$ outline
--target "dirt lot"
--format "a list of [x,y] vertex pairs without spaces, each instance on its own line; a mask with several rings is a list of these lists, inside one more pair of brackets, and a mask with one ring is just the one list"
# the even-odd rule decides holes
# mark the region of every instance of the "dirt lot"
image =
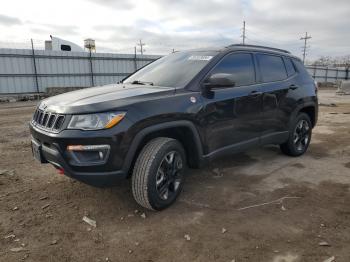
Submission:
[[[33,103],[13,103],[0,105],[0,191],[0,261],[187,261],[271,261],[276,262],[323,261],[335,255],[335,261],[350,261],[350,96],[338,97],[327,91],[320,94],[322,103],[336,103],[337,107],[321,106],[318,125],[315,129],[313,139],[308,153],[302,157],[292,158],[282,155],[276,146],[269,146],[222,159],[201,170],[190,170],[183,192],[176,204],[167,210],[156,213],[143,210],[133,200],[128,181],[116,187],[107,189],[97,189],[72,180],[59,174],[49,165],[40,165],[32,160],[29,134],[27,125],[34,108]],[[84,214],[97,221],[96,229],[81,220]],[[284,197],[291,197],[268,204],[242,209],[246,207],[276,200]],[[184,239],[187,234],[191,240]]]

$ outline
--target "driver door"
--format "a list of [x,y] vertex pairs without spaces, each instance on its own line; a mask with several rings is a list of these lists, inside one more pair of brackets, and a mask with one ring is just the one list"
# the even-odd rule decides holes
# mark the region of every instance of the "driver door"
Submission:
[[262,95],[261,91],[256,83],[256,75],[253,54],[244,52],[235,52],[225,56],[211,71],[208,76],[215,74],[232,74],[235,83],[234,86],[218,87],[212,87],[204,92],[203,91],[204,110],[203,120],[205,128],[206,140],[206,146],[205,150],[208,156],[218,153],[228,151],[230,152],[241,151],[251,146],[259,144],[261,128],[262,110]]

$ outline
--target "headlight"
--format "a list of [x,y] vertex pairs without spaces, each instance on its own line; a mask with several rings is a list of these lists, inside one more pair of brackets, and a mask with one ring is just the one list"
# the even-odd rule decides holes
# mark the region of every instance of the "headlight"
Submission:
[[108,112],[106,113],[87,114],[83,115],[73,115],[69,123],[68,128],[69,129],[94,130],[105,129],[111,128],[120,122],[124,117],[126,113],[124,112]]

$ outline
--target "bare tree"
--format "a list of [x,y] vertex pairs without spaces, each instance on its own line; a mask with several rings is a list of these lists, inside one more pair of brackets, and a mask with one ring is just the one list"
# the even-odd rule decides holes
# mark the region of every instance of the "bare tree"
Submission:
[[322,56],[320,57],[316,60],[312,62],[312,65],[323,66],[343,66],[347,67],[350,66],[350,55],[345,55],[343,56],[332,57],[330,56]]

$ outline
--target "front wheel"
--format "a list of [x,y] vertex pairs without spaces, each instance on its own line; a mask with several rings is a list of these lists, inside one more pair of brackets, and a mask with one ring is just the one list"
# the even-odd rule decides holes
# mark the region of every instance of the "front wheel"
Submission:
[[281,151],[285,154],[291,156],[299,156],[305,153],[309,145],[311,140],[312,130],[312,125],[310,119],[308,115],[304,113],[297,114],[297,116],[289,131],[289,136],[288,140],[284,143],[280,145]]
[[171,205],[177,198],[181,191],[183,183],[184,170],[186,166],[185,152],[182,146],[177,140],[171,138],[161,137],[152,140],[145,145],[138,157],[135,164],[132,176],[132,189],[133,195],[137,203],[146,208],[154,210],[161,210]]

